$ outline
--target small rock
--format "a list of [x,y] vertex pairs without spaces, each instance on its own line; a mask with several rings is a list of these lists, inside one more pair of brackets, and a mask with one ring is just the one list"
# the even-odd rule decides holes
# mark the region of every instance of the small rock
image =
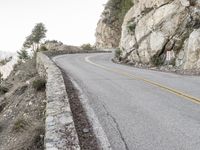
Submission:
[[29,105],[29,106],[33,104],[30,100]]
[[186,7],[190,6],[190,4],[189,0],[180,0],[182,5]]
[[169,70],[170,69],[173,68],[173,65],[168,65]]
[[30,83],[29,79],[27,82],[26,80],[26,84],[29,85]]
[[89,131],[89,129],[88,128],[84,128],[83,131],[84,133],[88,133]]

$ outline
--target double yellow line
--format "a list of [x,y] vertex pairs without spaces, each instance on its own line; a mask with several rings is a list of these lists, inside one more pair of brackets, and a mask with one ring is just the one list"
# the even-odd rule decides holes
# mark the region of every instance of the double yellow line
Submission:
[[197,104],[200,104],[200,99],[196,97],[190,95],[183,92],[166,86],[156,82],[140,77],[135,76],[131,74],[127,73],[122,70],[118,69],[113,69],[96,63],[92,62],[89,58],[94,57],[92,56],[87,56],[86,58],[85,56],[85,61],[95,66],[111,72],[112,72],[128,77],[131,79],[139,80],[149,84],[157,87],[163,90],[171,93],[183,98],[191,101]]

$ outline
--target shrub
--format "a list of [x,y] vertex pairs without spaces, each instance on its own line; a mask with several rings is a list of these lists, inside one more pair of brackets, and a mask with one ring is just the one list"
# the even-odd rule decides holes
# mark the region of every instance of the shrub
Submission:
[[135,34],[136,23],[135,23],[131,21],[129,23],[128,21],[127,27],[128,33],[133,34],[131,35]]
[[[123,21],[124,17],[127,12],[133,5],[133,4],[132,0],[109,0],[106,5],[105,7],[106,9],[110,9],[111,10],[110,13],[112,13],[108,16],[114,16],[114,18],[115,18],[121,22]],[[109,18],[108,21],[112,19],[110,18]]]
[[0,61],[0,65],[4,65],[8,63],[8,62],[12,60],[12,56],[8,58],[6,58]]
[[9,90],[8,88],[1,85],[0,86],[0,95],[7,93]]
[[25,129],[26,126],[28,126],[28,122],[23,118],[21,118],[17,120],[14,124],[12,128],[12,131],[17,132],[21,131],[21,130]]
[[176,59],[174,57],[171,61],[171,65],[174,66],[176,66]]
[[0,65],[2,65],[2,66],[6,64],[7,64],[7,63],[6,59],[4,59],[0,61]]
[[47,40],[43,43],[45,44],[54,43],[55,44],[59,44],[63,45],[64,44],[60,41],[54,40]]
[[8,103],[3,102],[5,103],[0,104],[0,113],[3,111],[7,104]]
[[115,57],[119,59],[122,53],[121,49],[119,48],[118,47],[115,51]]
[[30,58],[26,49],[24,48],[21,49],[21,50],[17,52],[18,56],[19,59],[22,60],[26,60]]
[[84,50],[93,50],[94,48],[90,45],[92,44],[87,43],[89,44],[84,44],[80,47]]
[[49,50],[45,47],[47,46],[42,45],[39,49],[38,51],[47,51]]
[[2,65],[2,66],[6,64],[7,63],[5,59],[4,59],[0,61],[0,65]]
[[164,64],[163,58],[157,54],[156,54],[150,58],[151,63],[155,66],[160,66]]
[[34,80],[32,84],[33,88],[37,91],[41,91],[45,90],[46,84],[46,80],[42,78]]

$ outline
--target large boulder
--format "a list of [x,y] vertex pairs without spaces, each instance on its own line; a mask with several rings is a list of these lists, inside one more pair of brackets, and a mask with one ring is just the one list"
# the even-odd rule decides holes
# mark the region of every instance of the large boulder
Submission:
[[[126,15],[122,26],[122,30],[120,43],[120,47],[122,51],[122,58],[127,61],[134,63],[138,63],[157,66],[159,65],[163,65],[170,62],[175,66],[182,69],[200,69],[200,58],[199,54],[200,44],[200,1],[190,0],[140,0],[134,2],[134,6],[130,9]],[[167,53],[169,52],[172,54],[169,61],[167,59]]]
[[184,50],[185,50],[185,58],[184,69],[200,69],[200,29],[193,31],[190,35],[187,46]]

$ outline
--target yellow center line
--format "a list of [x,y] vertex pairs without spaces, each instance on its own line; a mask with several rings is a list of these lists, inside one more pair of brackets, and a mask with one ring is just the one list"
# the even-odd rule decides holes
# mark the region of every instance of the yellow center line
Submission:
[[167,91],[178,96],[191,101],[197,104],[200,104],[200,99],[191,95],[185,93],[181,91],[177,90],[173,88],[168,87],[159,83],[153,81],[140,77],[135,76],[132,74],[127,73],[120,69],[113,69],[96,63],[92,62],[89,58],[94,57],[92,56],[87,56],[86,58],[85,56],[85,61],[95,66],[111,72],[115,72],[116,73],[130,78],[131,79],[139,80],[149,84],[157,87],[165,91]]

